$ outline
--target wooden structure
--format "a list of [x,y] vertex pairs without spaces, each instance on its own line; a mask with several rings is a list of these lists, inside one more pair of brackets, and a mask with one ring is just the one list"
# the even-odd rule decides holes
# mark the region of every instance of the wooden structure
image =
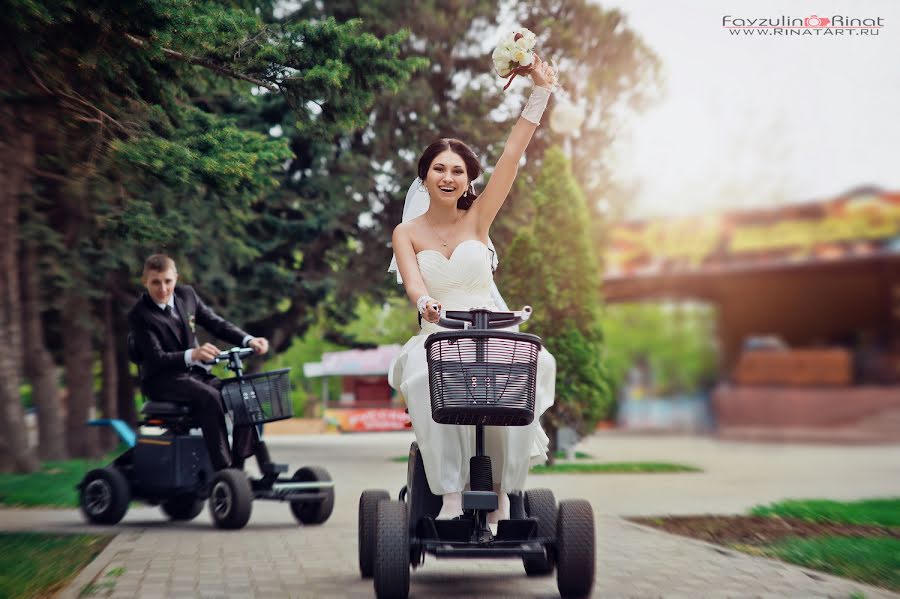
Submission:
[[[900,439],[900,193],[875,193],[848,195],[830,201],[659,222],[630,222],[615,227],[611,232],[602,292],[609,303],[684,298],[715,304],[722,377],[713,399],[719,431],[733,437],[835,439]],[[778,339],[784,346],[769,349],[753,347],[760,336]],[[888,430],[877,422],[894,422],[893,431]]]

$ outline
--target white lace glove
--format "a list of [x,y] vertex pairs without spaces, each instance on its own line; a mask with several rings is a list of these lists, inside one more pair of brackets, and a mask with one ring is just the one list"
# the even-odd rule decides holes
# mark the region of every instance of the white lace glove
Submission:
[[536,125],[540,125],[540,119],[546,107],[553,90],[540,86],[535,86],[520,116]]
[[426,310],[429,301],[432,301],[436,302],[436,300],[427,295],[423,295],[418,298],[416,303],[419,314],[424,314]]

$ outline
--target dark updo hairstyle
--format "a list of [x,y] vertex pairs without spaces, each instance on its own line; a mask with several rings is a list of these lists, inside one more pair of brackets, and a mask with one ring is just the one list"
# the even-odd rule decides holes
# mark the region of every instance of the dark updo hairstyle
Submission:
[[458,200],[457,207],[464,210],[468,210],[477,198],[477,194],[473,192],[472,182],[479,177],[482,171],[480,163],[474,152],[462,141],[452,138],[442,138],[433,142],[425,149],[418,162],[418,176],[421,181],[425,181],[429,169],[436,156],[445,151],[449,150],[461,157],[465,166],[470,185],[465,192]]

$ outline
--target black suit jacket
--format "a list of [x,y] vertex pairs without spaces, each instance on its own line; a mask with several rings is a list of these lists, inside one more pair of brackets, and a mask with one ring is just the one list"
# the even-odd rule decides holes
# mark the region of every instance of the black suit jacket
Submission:
[[247,333],[219,316],[201,300],[192,287],[179,285],[174,290],[174,303],[179,315],[179,321],[174,319],[156,305],[148,293],[144,292],[128,315],[129,327],[141,367],[141,383],[143,391],[158,401],[166,401],[168,392],[177,387],[177,378],[191,375],[189,368],[185,365],[184,354],[186,350],[199,346],[194,329],[199,325],[216,337],[234,345],[240,345]]

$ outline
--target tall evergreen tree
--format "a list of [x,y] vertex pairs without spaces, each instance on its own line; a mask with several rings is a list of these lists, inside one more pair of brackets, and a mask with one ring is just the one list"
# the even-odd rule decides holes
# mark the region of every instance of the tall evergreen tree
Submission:
[[608,378],[603,362],[604,349],[600,318],[599,270],[590,235],[590,222],[584,196],[573,176],[568,160],[559,148],[549,148],[530,198],[536,211],[533,224],[520,230],[504,255],[498,274],[498,285],[510,306],[531,305],[535,311],[525,330],[540,336],[557,363],[555,404],[544,415],[543,423],[555,448],[555,432],[562,425],[572,426],[583,433],[591,431],[598,420],[611,414],[612,400]]
[[409,74],[410,64],[396,57],[400,36],[381,40],[361,31],[358,22],[339,23],[332,19],[281,24],[264,23],[255,3],[184,2],[180,0],[62,2],[11,0],[0,15],[2,98],[0,161],[11,184],[0,191],[0,257],[10,278],[0,299],[0,343],[14,349],[0,356],[0,437],[11,445],[0,453],[0,466],[25,470],[35,467],[25,443],[17,390],[22,360],[19,319],[22,309],[17,285],[20,201],[38,196],[48,201],[40,216],[58,233],[59,332],[68,388],[69,450],[78,456],[95,451],[83,424],[92,405],[92,339],[105,293],[121,290],[125,269],[134,266],[136,248],[167,246],[187,253],[222,246],[246,262],[256,257],[242,240],[264,190],[277,183],[277,174],[291,154],[285,141],[243,129],[232,119],[210,114],[193,105],[186,90],[210,74],[234,81],[233,93],[249,98],[251,90],[284,97],[293,111],[295,125],[325,139],[339,131],[366,124],[369,106],[380,91],[396,89]]

